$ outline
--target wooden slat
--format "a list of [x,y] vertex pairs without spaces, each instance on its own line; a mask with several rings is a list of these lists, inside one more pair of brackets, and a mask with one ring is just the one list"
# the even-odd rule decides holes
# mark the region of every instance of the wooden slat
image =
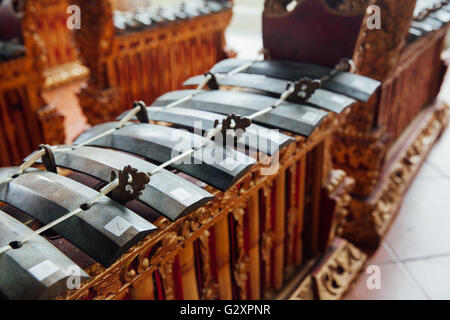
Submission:
[[224,300],[232,300],[232,287],[231,283],[230,262],[229,230],[228,216],[226,216],[216,223],[215,228],[216,253],[217,257],[218,278],[219,292],[219,299]]
[[261,297],[260,274],[261,263],[260,258],[260,248],[259,244],[260,238],[260,226],[259,207],[259,203],[258,194],[256,193],[249,198],[247,205],[247,210],[249,229],[249,256],[250,260],[249,265],[249,276],[250,286],[249,299],[255,300],[259,300]]
[[277,290],[281,289],[283,284],[284,264],[284,248],[285,226],[285,201],[286,171],[282,169],[278,174],[276,178],[275,185],[275,198],[276,196],[275,211],[274,230],[275,234],[274,255],[274,289]]
[[143,274],[143,276],[138,280],[134,283],[130,289],[130,295],[131,299],[136,300],[155,300],[154,293],[153,273],[148,272],[148,273]]
[[189,243],[180,251],[179,258],[181,270],[182,282],[183,298],[187,300],[198,300],[199,298],[197,282],[195,270],[194,248],[192,243]]
[[298,201],[297,212],[295,236],[294,238],[295,244],[294,248],[295,252],[295,264],[298,266],[302,264],[303,258],[303,243],[302,239],[304,215],[305,203],[305,196],[306,174],[306,158],[304,158],[298,162],[297,169],[297,190],[298,194],[297,197]]
[[321,197],[323,176],[324,160],[324,144],[323,142],[314,149],[312,153],[313,157],[313,168],[312,166],[313,176],[312,194],[311,205],[311,222],[309,227],[311,230],[310,237],[311,235],[310,252],[313,256],[318,253],[318,249],[320,221],[320,203]]

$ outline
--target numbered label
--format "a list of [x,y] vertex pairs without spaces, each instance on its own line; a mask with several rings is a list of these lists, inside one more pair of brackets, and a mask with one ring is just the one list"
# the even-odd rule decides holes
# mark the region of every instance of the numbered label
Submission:
[[125,232],[129,229],[128,228],[132,226],[129,222],[122,218],[118,216],[117,216],[107,224],[104,228],[118,237],[119,237]]

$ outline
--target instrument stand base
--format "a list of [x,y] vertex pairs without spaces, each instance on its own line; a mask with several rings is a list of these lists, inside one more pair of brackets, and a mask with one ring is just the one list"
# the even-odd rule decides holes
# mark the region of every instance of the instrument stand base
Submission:
[[350,213],[343,224],[339,235],[353,243],[366,252],[370,252],[377,249],[383,237],[387,232],[401,206],[404,196],[430,151],[448,125],[450,113],[449,107],[444,102],[439,102],[434,105],[425,109],[418,115],[414,121],[405,131],[402,137],[390,148],[380,181],[370,196],[364,199],[353,198],[350,207]]

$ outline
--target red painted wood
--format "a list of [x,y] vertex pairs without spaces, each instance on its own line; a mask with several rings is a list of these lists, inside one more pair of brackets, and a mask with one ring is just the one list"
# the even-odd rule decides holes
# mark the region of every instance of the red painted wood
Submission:
[[271,59],[299,61],[332,67],[342,58],[352,58],[356,42],[364,15],[346,16],[336,14],[330,11],[318,0],[305,0],[286,16],[282,17],[271,17],[263,16],[263,40],[264,48],[268,50]]

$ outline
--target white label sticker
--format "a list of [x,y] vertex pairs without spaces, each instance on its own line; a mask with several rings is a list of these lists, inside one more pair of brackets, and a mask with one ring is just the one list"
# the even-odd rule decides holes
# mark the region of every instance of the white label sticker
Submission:
[[364,82],[359,79],[354,79],[353,81],[352,79],[351,86],[358,88],[364,88],[365,86]]
[[182,188],[178,188],[170,192],[171,195],[175,197],[175,198],[181,202],[183,202],[191,197],[192,195],[188,192]]
[[347,101],[346,97],[342,96],[334,95],[331,97],[331,100],[339,104],[342,104],[346,102]]
[[231,158],[227,158],[219,164],[221,166],[227,170],[229,171],[233,171],[239,166],[239,162],[238,162]]
[[132,226],[129,222],[122,218],[118,216],[117,216],[108,223],[104,228],[118,237],[120,237],[128,228]]
[[50,261],[46,260],[32,267],[28,270],[38,281],[41,281],[51,275],[60,270],[59,268]]
[[310,123],[316,123],[317,119],[318,119],[318,115],[312,112],[307,111],[302,117],[302,121],[303,120]]
[[279,141],[283,140],[283,138],[278,131],[274,130],[271,130],[269,135],[269,139],[275,142],[281,142]]

